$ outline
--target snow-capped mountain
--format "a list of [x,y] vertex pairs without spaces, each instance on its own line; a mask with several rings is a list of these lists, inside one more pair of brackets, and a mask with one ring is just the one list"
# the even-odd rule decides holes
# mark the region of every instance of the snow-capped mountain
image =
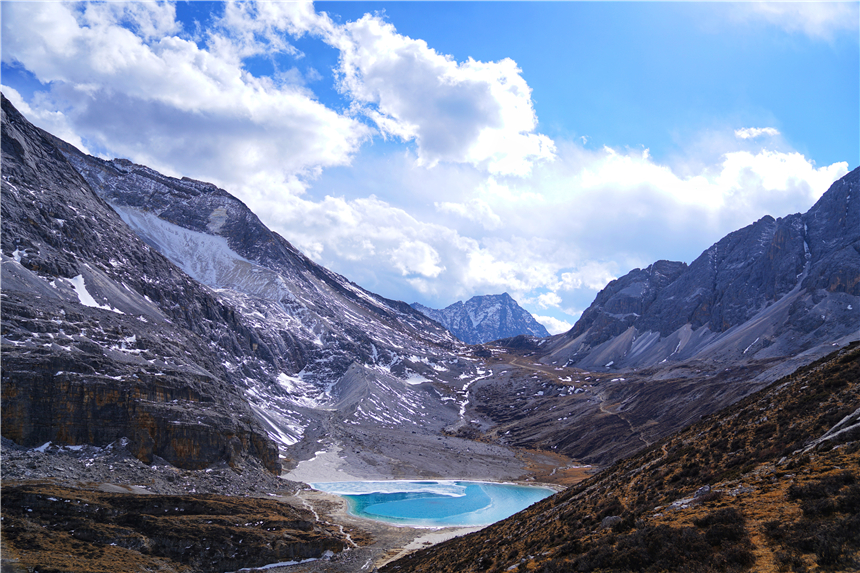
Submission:
[[544,326],[539,323],[507,293],[496,295],[475,296],[465,302],[459,301],[443,309],[433,309],[414,302],[411,306],[444,326],[460,340],[469,344],[480,344],[504,338],[508,338],[523,334],[540,337],[548,337],[549,333]]
[[[456,353],[465,348],[450,333],[405,303],[381,297],[314,263],[281,237],[267,228],[240,200],[213,185],[185,178],[169,178],[151,169],[122,160],[102,161],[57,141],[66,158],[137,235],[210,290],[216,298],[243,318],[254,328],[253,357],[224,365],[244,388],[245,395],[261,418],[271,425],[271,437],[285,446],[297,442],[315,414],[312,410],[336,408],[353,422],[389,420],[416,421],[419,409],[440,407],[439,401],[420,393],[411,397],[410,385],[439,380],[459,381],[464,372],[474,372],[473,364],[457,360]],[[359,401],[348,385],[358,379],[375,386]],[[355,402],[345,409],[343,398],[346,394]]]

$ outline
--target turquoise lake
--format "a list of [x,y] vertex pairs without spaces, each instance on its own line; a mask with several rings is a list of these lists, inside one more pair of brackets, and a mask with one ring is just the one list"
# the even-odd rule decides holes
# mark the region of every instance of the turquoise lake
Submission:
[[488,525],[505,518],[554,493],[551,489],[541,487],[469,481],[393,481],[369,481],[314,483],[310,484],[314,489],[343,496],[347,501],[350,513],[357,516],[398,524],[423,527],[476,526]]

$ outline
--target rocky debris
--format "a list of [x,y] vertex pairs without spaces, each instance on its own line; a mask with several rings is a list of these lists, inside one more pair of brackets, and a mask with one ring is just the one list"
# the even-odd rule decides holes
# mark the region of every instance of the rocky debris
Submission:
[[459,301],[443,309],[433,309],[414,302],[412,307],[444,326],[460,340],[469,344],[482,344],[490,341],[522,335],[541,337],[549,337],[549,332],[512,298],[506,293],[497,295],[474,296],[465,302]]
[[103,447],[88,445],[70,446],[48,442],[35,448],[20,446],[3,437],[0,453],[0,467],[4,483],[10,481],[46,481],[68,487],[79,487],[86,484],[118,491],[172,495],[200,493],[239,496],[267,496],[271,494],[283,495],[292,494],[306,485],[283,479],[266,470],[256,458],[246,456],[235,461],[233,468],[222,460],[205,469],[191,470],[179,468],[156,456],[149,464],[140,461],[130,449],[131,441],[124,438]]
[[318,522],[312,512],[271,499],[229,497],[211,494],[179,495],[116,493],[32,483],[4,484],[2,490],[3,501],[4,569],[13,563],[28,570],[77,572],[110,571],[153,571],[220,572],[267,565],[272,563],[325,558],[354,545],[348,532],[337,526]]

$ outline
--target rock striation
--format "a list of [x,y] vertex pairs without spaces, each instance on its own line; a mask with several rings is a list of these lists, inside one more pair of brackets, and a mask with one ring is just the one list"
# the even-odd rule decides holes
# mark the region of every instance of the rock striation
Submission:
[[475,296],[465,302],[459,301],[443,309],[433,309],[414,302],[412,307],[441,324],[460,340],[469,344],[480,344],[505,338],[510,338],[520,335],[527,335],[539,337],[548,337],[549,333],[544,326],[539,323],[507,293],[496,295]]

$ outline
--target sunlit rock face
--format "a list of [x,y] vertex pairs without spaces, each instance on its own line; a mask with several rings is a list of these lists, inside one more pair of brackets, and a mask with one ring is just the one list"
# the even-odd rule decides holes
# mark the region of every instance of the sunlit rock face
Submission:
[[443,325],[460,340],[469,344],[479,344],[520,335],[543,337],[549,336],[549,332],[512,298],[506,293],[498,295],[475,296],[465,302],[459,301],[443,309],[433,309],[414,302],[411,306]]

